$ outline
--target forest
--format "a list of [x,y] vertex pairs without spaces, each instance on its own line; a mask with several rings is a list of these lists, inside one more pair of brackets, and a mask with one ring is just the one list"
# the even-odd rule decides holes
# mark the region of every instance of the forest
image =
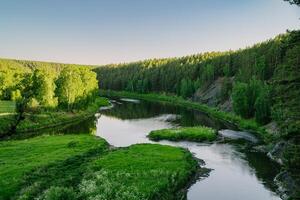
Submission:
[[9,100],[17,102],[17,109],[24,109],[33,111],[41,109],[46,110],[52,110],[59,109],[68,110],[85,108],[89,103],[94,101],[98,93],[98,83],[96,77],[96,73],[92,71],[89,66],[69,65],[50,63],[34,62],[0,59],[0,100]]
[[300,54],[300,31],[289,31],[285,34],[278,35],[274,38],[247,48],[234,51],[202,53],[178,58],[153,59],[130,63],[105,65],[95,69],[99,78],[99,85],[102,89],[113,90],[123,90],[140,93],[147,93],[151,92],[160,93],[174,94],[185,98],[192,99],[197,91],[206,89],[217,80],[222,80],[222,87],[220,91],[217,95],[217,106],[228,100],[232,103],[233,111],[244,118],[253,118],[262,125],[274,120],[278,122],[282,130],[281,134],[287,136],[294,136],[300,129],[300,115],[299,111],[300,107],[297,102],[300,102],[300,72],[299,68],[300,64],[299,60]]

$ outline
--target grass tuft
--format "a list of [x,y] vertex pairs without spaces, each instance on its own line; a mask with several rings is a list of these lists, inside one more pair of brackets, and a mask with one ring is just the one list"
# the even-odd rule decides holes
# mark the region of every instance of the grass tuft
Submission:
[[188,127],[178,128],[164,129],[151,131],[149,135],[147,136],[152,140],[157,141],[161,140],[182,141],[182,140],[200,142],[207,141],[211,141],[215,140],[217,136],[216,134],[216,130],[213,129],[208,127],[200,126],[196,126],[198,127]]

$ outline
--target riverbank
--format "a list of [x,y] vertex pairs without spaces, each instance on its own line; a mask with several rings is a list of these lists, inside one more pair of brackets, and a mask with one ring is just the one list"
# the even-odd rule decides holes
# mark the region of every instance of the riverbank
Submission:
[[0,137],[8,133],[9,132],[16,122],[16,106],[15,102],[11,101],[0,101]]
[[138,199],[153,199],[163,198],[165,199],[184,198],[186,191],[184,190],[196,174],[200,172],[200,168],[197,162],[189,151],[181,148],[155,144],[144,144],[134,145],[123,148],[111,148],[107,142],[101,138],[86,134],[79,134],[75,135],[61,135],[49,136],[45,135],[23,140],[13,140],[0,142],[0,200],[13,198],[30,199],[93,199],[100,196],[104,199],[129,199],[133,200]]
[[23,113],[24,119],[20,120],[16,126],[14,135],[17,135],[30,132],[33,132],[49,128],[57,127],[78,122],[88,118],[94,115],[98,111],[100,107],[108,106],[110,103],[108,99],[101,97],[97,97],[95,102],[88,105],[86,109],[82,110],[75,110],[71,112],[61,111],[62,110],[54,111],[45,111],[38,113]]
[[248,131],[254,134],[264,141],[265,143],[269,143],[273,140],[273,136],[267,132],[265,128],[261,126],[252,119],[244,119],[232,113],[221,111],[216,108],[188,100],[186,100],[180,97],[162,94],[151,93],[143,94],[129,92],[121,91],[117,91],[101,90],[100,94],[104,96],[110,97],[114,97],[133,98],[144,100],[156,102],[161,102],[165,103],[184,107],[193,109],[198,110],[205,113],[210,116],[224,122],[230,123],[234,125],[241,130]]

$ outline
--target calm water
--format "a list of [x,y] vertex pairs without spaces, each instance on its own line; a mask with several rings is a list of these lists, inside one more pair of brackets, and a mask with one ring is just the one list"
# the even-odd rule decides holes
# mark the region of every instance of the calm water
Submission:
[[[281,199],[273,192],[275,189],[272,180],[279,170],[277,165],[269,160],[266,156],[260,153],[250,151],[249,148],[245,148],[246,143],[240,144],[227,144],[217,143],[207,144],[187,142],[173,142],[163,141],[158,143],[188,148],[196,157],[203,159],[206,163],[205,167],[213,169],[210,173],[209,177],[198,181],[189,188],[187,196],[189,200],[197,200],[201,199],[210,200],[274,200]],[[173,106],[141,101],[134,101],[126,99],[113,101],[114,107],[110,109],[102,110],[100,116],[98,116],[96,128],[96,134],[104,138],[112,145],[119,147],[123,147],[138,143],[152,143],[146,136],[151,130],[181,126],[187,126],[204,125],[212,127],[219,130],[224,129],[234,129],[234,128],[210,118],[204,114],[200,112]]]

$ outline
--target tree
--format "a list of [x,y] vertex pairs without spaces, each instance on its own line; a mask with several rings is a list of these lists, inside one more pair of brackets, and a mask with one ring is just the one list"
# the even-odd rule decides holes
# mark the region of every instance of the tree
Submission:
[[258,123],[265,124],[270,121],[270,116],[271,110],[270,99],[269,90],[266,85],[265,87],[261,89],[260,93],[255,102],[255,118]]
[[242,116],[243,117],[249,117],[249,107],[247,99],[247,93],[248,87],[246,83],[236,83],[233,88],[232,96],[233,102],[233,106],[234,112]]
[[63,106],[67,107],[68,110],[71,110],[75,105],[75,104],[79,99],[79,98],[83,96],[84,91],[83,87],[84,87],[81,79],[80,72],[78,68],[74,68],[70,66],[69,66],[67,67],[66,67],[62,70],[56,83],[57,83],[57,88],[56,93],[60,104]]
[[294,4],[300,6],[300,0],[283,0],[289,2],[290,4]]
[[180,92],[181,96],[185,98],[190,97],[191,97],[194,91],[194,87],[193,83],[190,79],[186,80],[188,79],[183,79],[181,82]]
[[56,87],[55,82],[57,76],[55,71],[51,68],[41,67],[43,68],[38,68],[34,70],[32,79],[33,83],[33,87],[34,95],[35,99],[40,103],[40,105],[46,108],[53,108],[57,107],[58,103],[58,100],[56,96],[55,98],[55,91]]

